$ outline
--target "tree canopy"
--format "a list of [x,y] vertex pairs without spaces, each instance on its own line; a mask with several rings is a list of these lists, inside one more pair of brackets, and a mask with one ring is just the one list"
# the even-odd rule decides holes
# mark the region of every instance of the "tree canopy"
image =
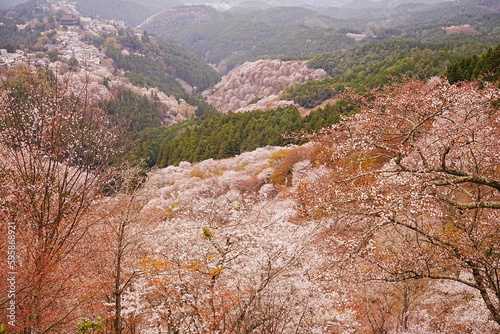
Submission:
[[495,140],[500,136],[499,112],[500,90],[489,83],[467,82],[452,86],[444,80],[435,78],[428,81],[412,81],[387,87],[367,100],[359,113],[333,127],[323,135],[318,136],[324,148],[323,163],[329,168],[328,181],[323,178],[316,183],[305,183],[297,199],[304,202],[306,209],[301,212],[303,218],[316,219],[330,225],[325,247],[335,250],[337,264],[355,271],[359,278],[391,282],[419,279],[444,280],[453,281],[475,289],[495,322],[500,325],[499,292],[496,278],[499,274],[499,201],[498,146]]

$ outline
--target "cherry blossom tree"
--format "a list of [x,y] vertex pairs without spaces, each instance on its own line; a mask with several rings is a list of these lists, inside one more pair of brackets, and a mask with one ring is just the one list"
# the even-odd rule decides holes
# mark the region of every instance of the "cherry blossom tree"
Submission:
[[[162,182],[167,185],[159,193],[162,198],[153,198],[143,209],[143,214],[162,216],[163,220],[144,235],[145,256],[137,261],[141,273],[123,293],[123,317],[137,322],[137,330],[154,332],[183,333],[320,333],[352,325],[354,316],[348,307],[341,308],[337,305],[342,299],[336,291],[325,289],[316,275],[318,260],[314,253],[313,237],[316,226],[294,224],[288,220],[295,211],[291,198],[276,196],[263,197],[251,176],[257,173],[256,179],[263,183],[270,178],[271,171],[262,172],[269,163],[265,158],[256,163],[247,158],[251,155],[261,154],[262,150],[219,162],[210,160],[192,166],[188,164],[159,171],[159,177],[153,176],[150,182]],[[151,189],[151,185],[146,185],[145,189]]]
[[[297,191],[301,219],[320,220],[325,228],[322,243],[331,256],[329,260],[339,271],[354,272],[358,281],[372,280],[396,282],[420,279],[454,282],[470,288],[481,298],[484,312],[489,314],[489,321],[500,325],[500,247],[500,175],[499,171],[500,145],[499,89],[489,84],[480,85],[476,82],[467,82],[451,85],[437,78],[426,81],[412,81],[387,87],[365,99],[356,97],[363,106],[363,111],[334,126],[331,130],[316,135],[313,139],[322,144],[316,157],[328,171],[319,181],[299,184]],[[399,320],[405,329],[410,325],[403,318]]]
[[[14,73],[3,81],[0,93],[0,172],[2,176],[1,191],[2,195],[1,204],[2,228],[7,222],[16,228],[16,250],[15,267],[9,271],[16,272],[16,322],[11,330],[26,333],[43,333],[61,328],[71,321],[79,308],[88,301],[89,296],[83,297],[78,292],[83,285],[82,275],[90,258],[82,241],[88,230],[90,208],[95,200],[101,196],[110,159],[116,152],[113,146],[116,136],[103,111],[89,104],[90,91],[84,89],[76,92],[71,89],[68,81],[56,77],[50,72],[41,71],[34,73],[26,69]],[[0,305],[9,302],[2,293]],[[7,234],[2,233],[2,247],[8,244],[4,238]]]

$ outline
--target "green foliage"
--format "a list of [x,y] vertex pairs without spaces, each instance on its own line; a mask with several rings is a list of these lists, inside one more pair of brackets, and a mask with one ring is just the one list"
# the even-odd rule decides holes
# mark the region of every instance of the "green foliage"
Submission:
[[164,0],[161,5],[157,4],[150,4],[143,2],[139,2],[115,0],[77,0],[77,9],[82,13],[89,16],[92,15],[98,15],[103,18],[119,20],[124,21],[129,26],[136,26],[155,13],[164,9],[180,5],[180,2],[175,0]]
[[160,19],[150,21],[143,27],[161,38],[174,40],[190,51],[205,59],[208,63],[219,64],[222,60],[227,60],[228,69],[245,61],[254,60],[262,56],[297,56],[310,55],[330,50],[337,47],[352,47],[356,42],[342,34],[337,34],[329,28],[340,25],[338,21],[310,10],[298,7],[282,7],[242,14],[221,13],[203,6],[194,6],[187,8],[179,8],[175,11],[166,13]]
[[184,122],[175,124],[167,128],[160,127],[148,128],[134,135],[134,138],[130,145],[130,150],[125,154],[124,159],[134,164],[141,161],[148,167],[152,167],[156,165],[160,144],[161,142],[172,140],[182,132],[184,128],[200,124],[203,119],[204,118],[201,117],[193,119]]
[[[316,12],[308,9],[296,7],[281,7],[262,10],[255,10],[244,13],[235,11],[222,13],[202,6],[183,7],[164,13],[147,23],[142,27],[162,38],[174,40],[210,63],[222,64],[222,70],[228,70],[246,61],[252,61],[261,57],[303,57],[336,50],[348,49],[365,44],[397,39],[413,39],[422,41],[461,40],[467,39],[475,44],[479,42],[494,44],[498,43],[498,15],[495,11],[495,0],[484,0],[479,7],[474,0],[465,0],[458,2],[449,1],[439,4],[407,4],[388,9],[384,8],[322,8]],[[447,35],[443,27],[466,25],[472,25],[478,33],[472,37],[464,34]],[[365,36],[360,42],[348,37],[347,33],[362,33],[366,32]],[[414,65],[410,60],[408,65]]]
[[164,128],[150,128],[143,131],[137,135],[135,140],[131,143],[131,149],[125,154],[124,160],[134,163],[142,161],[147,167],[153,167],[156,163],[158,152],[158,143],[166,137],[165,132],[168,132],[168,130]]
[[244,113],[233,113],[225,115],[218,115],[203,121],[201,125],[193,128],[188,128],[173,141],[166,141],[161,144],[157,162],[158,167],[177,164],[182,161],[201,161],[209,158],[220,159],[240,154],[245,151],[250,151],[268,145],[284,145],[292,141],[285,139],[280,134],[285,131],[298,131],[300,116],[296,108],[290,107],[269,112],[256,111]]
[[17,49],[21,48],[21,45],[28,46],[28,47],[34,45],[37,41],[37,39],[41,36],[40,32],[44,30],[45,26],[44,24],[36,24],[33,28],[29,25],[23,29],[18,31],[17,24],[23,24],[26,22],[24,20],[17,18],[4,17],[0,17],[0,42],[1,48],[6,48],[9,52],[13,52]]
[[477,79],[482,79],[487,81],[496,82],[500,81],[500,44],[495,49],[491,48],[485,53],[480,56],[474,55],[465,58],[449,66],[447,70],[447,76],[448,80],[451,84],[461,81]]
[[201,91],[218,82],[220,78],[216,71],[199,58],[192,54],[184,50],[174,43],[170,42],[158,42],[154,45],[143,40],[150,40],[149,35],[146,39],[138,37],[130,33],[126,33],[122,36],[118,36],[116,40],[122,47],[133,52],[137,51],[144,55],[132,54],[124,55],[121,49],[114,46],[115,41],[111,40],[106,47],[106,54],[114,60],[116,66],[127,71],[126,75],[130,79],[133,84],[142,86],[157,87],[167,94],[182,95],[185,93],[181,85],[177,82],[176,77],[180,78]]
[[196,87],[198,92],[200,92],[217,83],[220,79],[220,75],[210,66],[205,63],[202,59],[183,49],[178,44],[171,42],[163,42],[159,41],[158,43],[160,51],[160,54],[163,58],[165,63],[168,64],[168,68],[172,70],[176,77],[178,77],[185,81],[192,86]]
[[[196,117],[186,121],[172,125],[166,128],[162,127],[158,124],[159,120],[153,110],[158,110],[160,105],[153,101],[150,101],[144,97],[138,99],[141,101],[132,102],[130,105],[139,104],[139,108],[134,108],[128,112],[127,100],[120,101],[120,97],[111,103],[111,107],[115,109],[120,116],[121,123],[127,125],[129,130],[130,146],[130,150],[121,158],[133,164],[141,162],[148,167],[152,167],[156,165],[160,144],[164,141],[172,140],[187,128],[201,124],[202,121],[214,115],[218,114],[208,103],[195,97],[189,96],[185,96],[185,101],[192,105],[197,106]],[[136,101],[138,97],[132,99]],[[123,104],[124,110],[121,110]],[[132,93],[128,92],[127,95]],[[144,116],[141,115],[145,112]]]
[[356,105],[345,99],[342,99],[333,104],[329,104],[323,108],[319,108],[312,111],[303,119],[302,126],[302,131],[309,132],[313,132],[339,122],[341,119],[341,115],[351,115],[357,112],[358,108]]
[[135,134],[149,127],[160,127],[162,124],[155,103],[144,96],[137,95],[131,91],[127,90],[119,93],[117,97],[109,104],[108,113],[116,123],[120,123],[130,134]]
[[[181,85],[177,82],[173,76],[166,74],[155,65],[149,66],[155,63],[150,63],[144,62],[142,67],[146,69],[145,72],[147,73],[139,73],[133,70],[130,70],[125,73],[125,75],[130,81],[134,85],[139,87],[156,88],[169,95],[181,96],[185,93]],[[154,74],[153,76],[149,76],[148,73]],[[153,71],[156,67],[159,71]]]
[[288,100],[292,100],[307,108],[312,108],[322,103],[322,102],[335,96],[339,93],[343,91],[343,86],[330,79],[326,79],[321,81],[310,81],[303,84],[296,84],[285,90],[283,98]]
[[357,107],[347,100],[339,100],[335,104],[313,110],[306,117],[301,117],[296,107],[289,107],[265,112],[261,111],[254,111],[243,113],[233,113],[222,115],[213,111],[202,116],[180,123],[175,124],[167,128],[147,128],[136,134],[124,159],[133,163],[141,160],[149,167],[157,166],[162,167],[176,164],[182,161],[198,161],[211,158],[218,159],[225,158],[268,145],[285,145],[296,141],[284,138],[283,134],[303,131],[312,132],[329,126],[339,121],[341,115],[353,114],[357,111]]
[[321,14],[316,11],[297,6],[288,6],[286,7],[273,7],[268,9],[250,12],[239,15],[242,19],[253,21],[257,21],[277,26],[283,26],[293,24],[301,25],[303,27],[322,26],[338,27],[339,21],[323,14]]
[[49,58],[50,61],[53,62],[57,61],[60,54],[61,53],[57,50],[51,50],[46,53]]
[[[371,80],[363,80],[366,75],[376,78],[379,74],[390,75],[407,74],[419,77],[426,77],[443,73],[447,61],[462,58],[464,53],[471,55],[485,50],[489,47],[483,43],[476,42],[470,39],[457,40],[451,40],[439,42],[423,42],[415,40],[399,40],[367,45],[342,52],[333,52],[316,56],[311,59],[309,66],[313,68],[324,68],[332,77],[344,76],[344,80],[356,82],[355,77],[361,77],[356,81],[374,85]],[[375,84],[380,84],[380,78]]]
[[[424,42],[413,40],[399,40],[361,46],[350,50],[342,51],[336,51],[317,55],[309,61],[309,68],[322,68],[330,74],[333,78],[315,82],[308,82],[304,84],[294,86],[285,91],[285,98],[293,100],[305,107],[311,108],[334,96],[345,87],[351,87],[358,91],[387,84],[396,78],[405,77],[423,79],[435,76],[444,76],[449,63],[462,59],[464,54],[469,55],[483,52],[488,49],[488,45],[483,43],[473,41],[467,38],[460,40],[448,40],[440,42]],[[491,59],[495,58],[493,50]]]
[[191,96],[185,96],[184,99],[188,104],[198,107],[197,108],[195,112],[196,117],[200,117],[201,119],[202,120],[211,116],[217,113],[217,111],[209,104],[205,101],[197,97]]
[[280,34],[270,39],[258,43],[246,51],[241,51],[230,56],[227,60],[227,68],[228,70],[246,61],[253,61],[262,57],[272,57],[284,59],[303,57],[310,57],[320,53],[328,52],[332,50],[341,49],[347,49],[367,42],[357,42],[353,39],[348,37],[343,33],[336,32],[333,28],[313,28],[303,29],[303,27],[289,26],[286,30],[286,35]]
[[247,51],[251,49],[253,45],[278,36],[283,36],[287,33],[287,29],[283,27],[278,27],[260,22],[255,22],[236,19],[217,23],[208,23],[202,26],[192,28],[188,28],[184,31],[183,36],[175,37],[177,41],[196,54],[204,57],[207,62],[216,64],[227,58],[236,51]]
[[100,333],[104,333],[105,329],[105,327],[104,322],[102,318],[96,318],[95,320],[91,320],[84,318],[76,325],[78,333],[81,334],[89,334]]
[[10,15],[8,16],[14,17],[18,19],[23,23],[36,18],[42,18],[46,16],[54,15],[54,12],[47,11],[47,7],[48,1],[40,0],[30,0],[18,4],[9,9],[10,10],[0,11],[0,17],[6,17],[7,11]]
[[79,62],[78,61],[75,57],[71,57],[68,61],[69,65],[69,69],[72,71],[77,71],[79,66]]
[[119,161],[127,161],[132,164],[143,163],[148,167],[153,167],[156,163],[160,143],[166,139],[170,140],[176,137],[181,129],[200,123],[215,112],[213,108],[205,102],[193,97],[186,97],[187,102],[193,105],[198,104],[197,117],[188,121],[165,128],[162,125],[162,116],[165,110],[165,106],[153,97],[138,95],[129,90],[125,90],[118,93],[116,97],[111,101],[105,107],[112,122],[121,126],[125,139],[124,146],[128,146],[128,151],[120,157]]
[[130,79],[131,83],[137,86],[156,87],[167,94],[180,95],[184,93],[182,87],[175,79],[172,75],[166,73],[165,67],[158,63],[153,59],[133,54],[126,56],[122,54],[121,50],[112,46],[108,45],[106,49],[106,54],[114,60],[114,64],[119,68],[126,70],[126,76]]
[[419,38],[423,40],[435,40],[444,36],[442,27],[457,26],[467,24],[471,25],[482,34],[486,35],[492,32],[493,28],[498,27],[498,14],[494,9],[498,5],[496,0],[481,0],[479,5],[477,0],[465,0],[458,2],[443,2],[430,7],[426,10],[415,11],[414,13],[405,15],[404,24],[400,25],[400,28],[405,30],[408,37]]
[[205,239],[210,240],[214,239],[215,238],[215,234],[213,230],[209,227],[203,227],[202,237]]
[[169,132],[170,137],[164,139],[159,148],[156,164],[160,167],[177,164],[182,161],[199,161],[211,158],[220,159],[229,157],[264,146],[271,145],[283,146],[296,141],[282,137],[286,133],[305,131],[314,131],[340,121],[340,114],[346,114],[354,112],[354,108],[346,101],[339,101],[334,105],[312,111],[308,116],[302,118],[296,108],[292,106],[265,112],[259,110],[243,113],[232,113],[225,115],[215,115],[207,119],[197,126],[193,127],[184,127],[174,139]]

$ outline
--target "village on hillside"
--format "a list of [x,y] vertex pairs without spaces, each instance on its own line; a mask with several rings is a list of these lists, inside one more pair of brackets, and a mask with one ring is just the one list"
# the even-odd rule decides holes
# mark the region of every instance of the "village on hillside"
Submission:
[[[50,69],[58,67],[56,60],[67,62],[72,58],[76,59],[78,66],[83,69],[91,70],[95,70],[106,56],[94,46],[83,41],[90,36],[98,36],[104,33],[112,33],[125,28],[124,22],[115,20],[105,20],[98,17],[93,18],[89,17],[80,16],[75,8],[75,3],[66,1],[62,1],[52,5],[52,10],[65,13],[59,18],[59,25],[56,29],[52,29],[42,32],[42,37],[39,42],[46,52],[40,52],[26,53],[22,50],[16,50],[10,54],[7,49],[0,49],[0,66],[5,65],[11,68],[23,65],[43,67]],[[24,29],[31,29],[31,25],[36,25],[36,19],[23,25],[17,25],[18,32]]]

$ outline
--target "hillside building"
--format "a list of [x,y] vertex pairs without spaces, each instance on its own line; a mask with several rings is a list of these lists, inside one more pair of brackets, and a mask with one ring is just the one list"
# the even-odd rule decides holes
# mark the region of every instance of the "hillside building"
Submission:
[[63,14],[60,20],[60,23],[63,25],[76,25],[77,23],[77,19],[75,15],[71,14]]

